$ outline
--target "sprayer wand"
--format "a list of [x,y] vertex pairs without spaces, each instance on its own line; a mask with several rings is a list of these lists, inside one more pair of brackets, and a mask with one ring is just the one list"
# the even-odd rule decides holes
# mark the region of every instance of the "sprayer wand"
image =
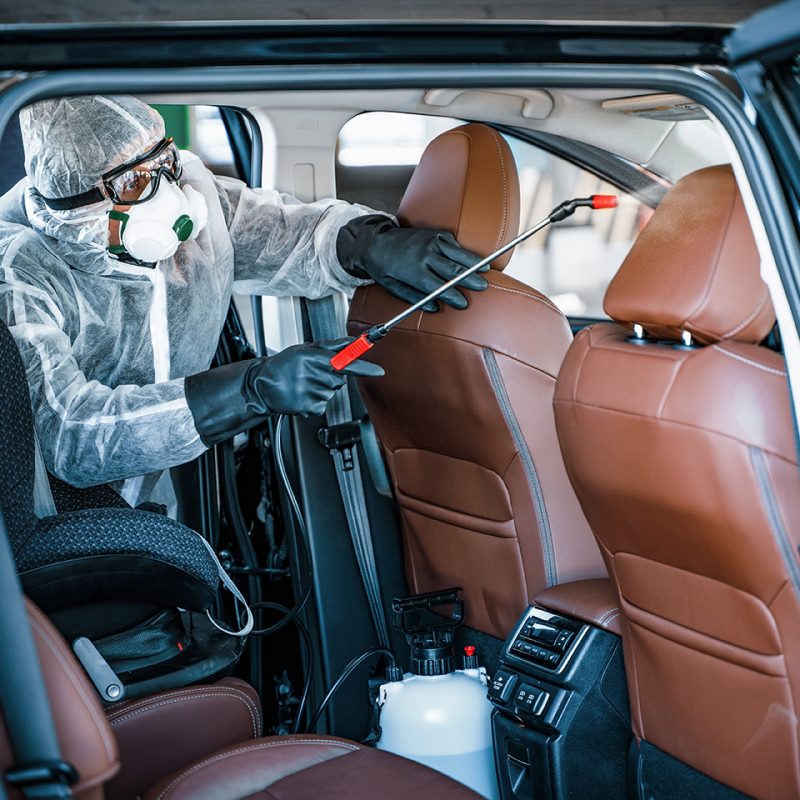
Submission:
[[615,208],[617,204],[617,197],[613,195],[593,195],[586,198],[575,198],[564,202],[551,211],[549,215],[521,234],[418,301],[388,321],[371,327],[357,339],[333,356],[330,362],[334,369],[341,370],[360,357],[386,336],[389,331],[402,321],[416,312],[429,302],[436,299],[449,289],[459,284],[466,277],[476,272],[531,236],[551,224],[562,221],[573,214],[580,207],[588,207],[594,209],[606,209]]

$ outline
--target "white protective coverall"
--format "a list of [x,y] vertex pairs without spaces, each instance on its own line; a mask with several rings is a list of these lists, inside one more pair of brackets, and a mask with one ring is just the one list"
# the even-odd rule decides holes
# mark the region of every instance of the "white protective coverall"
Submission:
[[202,192],[208,207],[208,225],[196,239],[184,242],[173,256],[151,267],[127,265],[107,254],[109,200],[68,211],[51,210],[41,199],[77,195],[98,184],[101,174],[142,154],[164,136],[164,123],[156,111],[132,97],[84,97],[40,101],[20,112],[28,176],[0,199],[0,311],[20,349],[27,373],[38,439],[48,471],[78,488],[132,478],[122,495],[134,505],[149,496],[161,470],[195,459],[205,450],[184,397],[183,377],[209,369],[234,288],[240,293],[318,297],[364,283],[344,272],[335,255],[338,230],[353,218],[372,212],[367,208],[330,199],[307,204],[269,189],[250,189],[241,181],[214,176],[195,155],[183,152],[183,182]]

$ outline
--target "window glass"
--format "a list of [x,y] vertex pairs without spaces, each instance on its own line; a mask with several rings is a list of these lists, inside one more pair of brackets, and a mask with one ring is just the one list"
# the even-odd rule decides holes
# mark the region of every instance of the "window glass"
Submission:
[[[619,207],[611,212],[581,209],[572,217],[535,235],[517,248],[506,270],[508,274],[548,295],[568,316],[603,318],[602,300],[606,287],[651,214],[651,209],[588,172],[527,142],[506,136],[517,162],[521,191],[521,231],[529,228],[563,200],[598,193],[616,194],[619,198]],[[352,202],[360,202],[378,210],[395,212],[415,166],[428,143],[439,134],[462,123],[455,119],[396,113],[366,113],[352,119],[342,128],[337,149],[337,196]]]
[[209,169],[216,174],[234,177],[239,177],[236,173],[233,154],[227,132],[220,114],[219,108],[211,106],[198,106],[190,107],[190,125],[192,149],[202,160]]
[[595,211],[585,208],[580,209],[571,217],[536,234],[517,247],[505,273],[547,294],[567,316],[603,318],[602,300],[605,290],[641,230],[652,215],[652,209],[589,172],[526,142],[506,136],[514,154],[520,179],[521,205],[520,231],[530,228],[564,200],[596,194],[615,194],[618,198],[618,208],[608,211]]
[[340,132],[337,154],[338,163],[346,167],[416,165],[428,143],[439,134],[460,124],[460,121],[448,118],[391,112],[370,112],[358,116],[349,121]]

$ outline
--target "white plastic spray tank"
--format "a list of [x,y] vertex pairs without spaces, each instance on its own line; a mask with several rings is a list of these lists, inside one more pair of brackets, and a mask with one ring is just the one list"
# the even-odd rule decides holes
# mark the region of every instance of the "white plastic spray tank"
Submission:
[[[399,667],[391,667],[387,672],[387,683],[380,686],[378,699],[381,735],[376,747],[425,764],[457,780],[490,800],[499,798],[494,759],[491,724],[492,705],[487,697],[487,678],[485,669],[479,666],[474,647],[465,648],[464,668],[458,670],[452,644],[453,631],[463,618],[463,604],[454,589],[394,601],[394,610],[411,646],[410,672],[404,675]],[[453,614],[447,619],[433,612],[431,608],[453,605]]]

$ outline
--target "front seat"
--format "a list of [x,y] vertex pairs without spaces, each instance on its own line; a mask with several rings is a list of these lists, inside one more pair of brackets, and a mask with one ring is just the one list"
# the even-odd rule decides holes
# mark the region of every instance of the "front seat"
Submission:
[[[145,800],[237,800],[241,798],[268,797],[277,800],[300,800],[334,798],[353,800],[406,800],[411,797],[421,800],[480,800],[478,795],[455,781],[423,765],[337,737],[308,735],[251,739],[205,755],[185,765],[144,793]],[[88,681],[64,641],[43,614],[29,602],[28,615],[46,685],[62,758],[76,768],[79,780],[71,788],[75,800],[103,800],[105,784],[119,771],[120,754],[113,732]],[[202,741],[210,736],[203,728],[224,725],[218,705],[199,706],[190,698],[192,710],[187,716],[181,739]],[[162,711],[176,699],[170,692],[161,699],[149,698],[146,708],[153,726],[163,724]],[[0,719],[0,775],[15,763],[5,724]],[[176,741],[173,746],[179,753],[193,749],[191,741]],[[168,711],[175,726],[180,720],[180,710]],[[140,741],[145,742],[146,724],[138,724]],[[163,745],[163,736],[154,728],[154,744]],[[143,709],[129,706],[125,715],[140,713]],[[207,695],[216,691],[214,686],[197,690]],[[163,760],[163,753],[150,753],[151,760]],[[204,708],[209,713],[203,719],[197,716]],[[0,794],[7,785],[0,780]],[[139,762],[147,753],[138,753]]]
[[[600,555],[566,476],[555,432],[552,403],[556,375],[572,338],[567,320],[547,297],[502,273],[511,253],[496,260],[486,275],[490,287],[484,292],[467,292],[470,306],[465,312],[443,306],[438,313],[418,313],[402,323],[368,355],[387,370],[384,379],[361,384],[364,401],[385,452],[401,514],[407,577],[414,593],[462,585],[467,626],[503,639],[535,595],[555,583],[606,576]],[[438,136],[426,149],[405,193],[397,217],[402,225],[443,229],[452,232],[463,246],[484,258],[517,235],[519,222],[519,186],[513,154],[502,136],[484,124],[466,124]],[[354,335],[397,314],[405,305],[374,284],[356,291],[351,305],[348,330]]]
[[760,344],[776,320],[767,289],[759,274],[759,256],[731,168],[717,165],[686,176],[669,192],[638,239],[607,290],[604,308],[616,322],[594,325],[578,333],[559,374],[555,398],[557,428],[569,476],[600,545],[619,594],[624,619],[623,638],[634,734],[639,741],[645,781],[656,796],[710,796],[711,787],[682,763],[739,792],[762,798],[800,798],[800,753],[798,723],[800,704],[800,481],[784,359]]

